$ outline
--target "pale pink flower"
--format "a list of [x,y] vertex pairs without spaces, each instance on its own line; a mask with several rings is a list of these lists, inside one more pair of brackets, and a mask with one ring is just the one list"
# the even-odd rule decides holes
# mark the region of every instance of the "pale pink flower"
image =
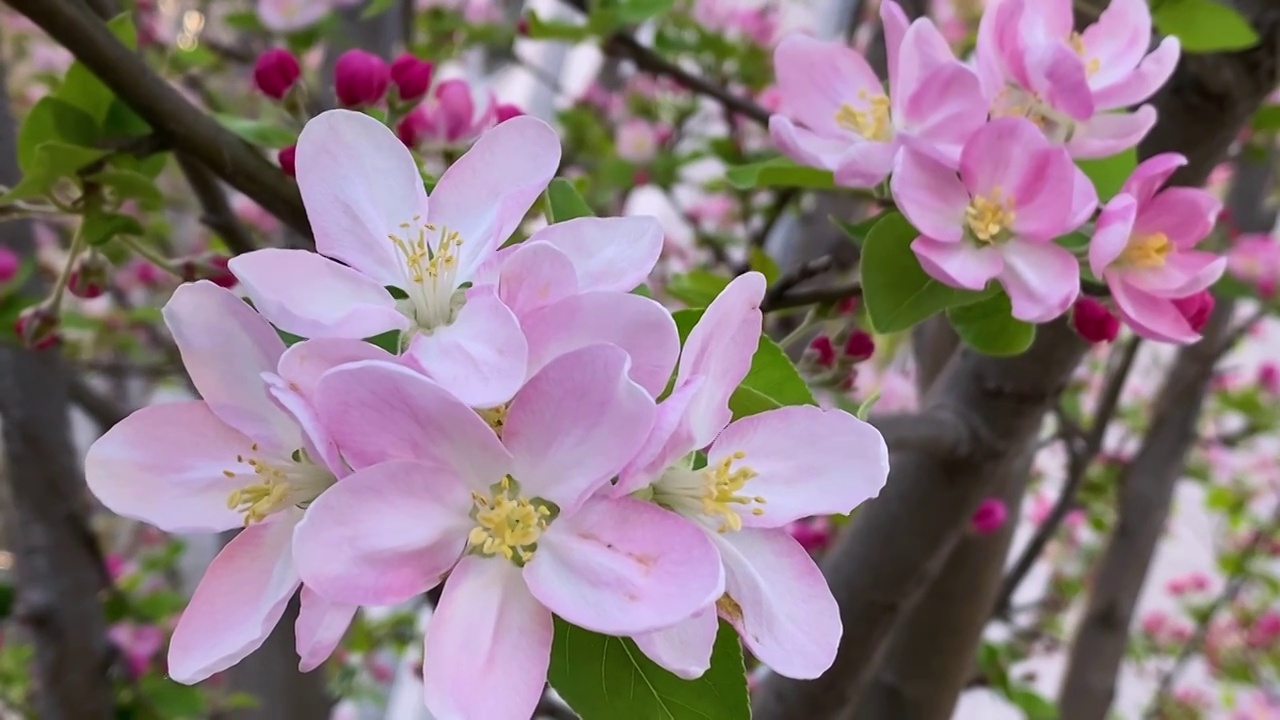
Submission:
[[278,33],[288,33],[303,29],[317,22],[331,11],[336,3],[332,0],[258,0],[257,9],[259,20],[266,29]]
[[1097,204],[1092,183],[1077,169],[1064,149],[1051,145],[1029,120],[1005,117],[988,123],[968,140],[961,155],[959,173],[934,159],[909,147],[900,155],[890,184],[901,211],[922,234],[911,245],[927,274],[950,286],[979,291],[995,278],[1010,296],[1013,317],[1030,322],[1044,322],[1064,314],[1079,292],[1079,265],[1070,252],[1052,242],[1082,224]]
[[1141,622],[1141,628],[1144,634],[1154,642],[1160,642],[1163,637],[1164,631],[1170,622],[1170,618],[1167,613],[1159,610],[1152,610],[1143,615]]
[[[555,132],[542,121],[527,116],[510,119],[487,133],[440,177],[429,203],[414,157],[382,123],[357,111],[333,110],[316,117],[305,127],[298,141],[297,178],[320,254],[300,250],[266,249],[236,256],[229,266],[259,310],[280,329],[305,337],[363,338],[398,329],[407,354],[422,370],[470,404],[486,407],[508,400],[526,376],[528,347],[516,315],[500,300],[496,287],[473,287],[473,276],[515,229],[554,175],[561,153]],[[386,288],[398,288],[406,297],[398,300]]]
[[1227,269],[1233,276],[1242,281],[1256,286],[1260,295],[1268,299],[1275,294],[1280,277],[1280,243],[1268,234],[1260,233],[1241,234],[1233,243],[1227,254]]
[[[401,134],[411,133],[412,145],[425,144],[431,146],[454,145],[470,141],[497,123],[498,98],[490,91],[486,91],[464,79],[454,78],[440,82],[429,100],[419,105],[402,123]],[[407,132],[404,125],[411,126]]]
[[[785,407],[732,421],[728,400],[748,371],[761,332],[762,316],[759,307],[765,288],[764,276],[752,271],[734,279],[707,309],[685,342],[673,390],[660,406],[651,434],[611,491],[618,497],[642,490],[654,502],[679,514],[712,541],[725,568],[725,595],[677,625],[634,637],[642,652],[680,677],[696,677],[708,668],[719,615],[737,630],[752,654],[779,674],[797,678],[814,678],[829,668],[842,633],[838,609],[822,575],[804,548],[787,531],[789,524],[804,517],[846,513],[880,492],[888,474],[888,456],[884,440],[873,427],[842,411],[809,406]],[[707,447],[705,468],[693,469],[694,450]]]
[[923,18],[909,25],[899,5],[888,0],[880,7],[889,51],[889,96],[865,59],[842,42],[826,42],[798,35],[785,38],[775,50],[774,64],[783,107],[770,118],[770,134],[780,150],[799,163],[832,170],[838,183],[862,188],[876,185],[888,175],[900,148],[910,147],[954,168],[959,161],[961,146],[987,119],[987,108],[980,96],[978,80],[974,72],[955,59],[943,38],[929,20]]
[[1264,612],[1257,617],[1250,628],[1247,641],[1250,646],[1256,648],[1265,648],[1271,646],[1280,636],[1280,610],[1272,609]]
[[433,588],[448,574],[444,592],[426,631],[423,667],[427,707],[436,717],[521,718],[531,715],[544,687],[552,639],[552,612],[581,627],[613,635],[647,631],[678,621],[721,596],[725,583],[708,539],[668,511],[634,499],[593,497],[639,448],[654,419],[654,404],[647,392],[627,378],[627,355],[615,346],[595,345],[558,357],[524,385],[502,412],[480,415],[424,376],[387,363],[356,363],[330,371],[318,382],[316,406],[355,472],[312,503],[297,533],[297,555],[305,582],[341,602],[377,605],[396,604]]
[[1134,106],[1151,96],[1171,75],[1180,55],[1177,37],[1168,36],[1154,52],[1148,53],[1152,21],[1146,0],[1120,0],[1111,4],[1082,34],[1074,32],[1071,0],[1002,0],[987,7],[980,24],[976,51],[978,72],[984,94],[991,100],[993,116],[1017,115],[1033,119],[1053,141],[1066,144],[1073,157],[1088,158],[1109,156],[1136,145],[1155,122],[1155,109],[1145,104],[1133,112],[1106,112]]
[[165,635],[162,629],[154,625],[129,622],[120,622],[112,625],[108,630],[107,636],[123,655],[133,676],[138,677],[145,673],[154,657],[164,645]]
[[657,133],[652,123],[642,119],[634,118],[624,122],[618,126],[615,132],[615,143],[617,155],[623,159],[633,163],[646,163],[650,161],[656,156],[658,148]]
[[1172,173],[1187,162],[1182,155],[1167,153],[1151,157],[1139,165],[1118,194],[1101,211],[1089,249],[1089,263],[1094,274],[1106,281],[1123,319],[1137,334],[1152,340],[1181,343],[1195,342],[1201,336],[1174,302],[1208,289],[1222,274],[1227,260],[1215,254],[1193,248],[1210,233],[1221,204],[1202,190],[1182,187],[1161,188]]
[[[346,472],[331,440],[311,409],[309,399],[319,373],[342,362],[390,356],[369,343],[325,339],[300,343],[287,350],[273,327],[232,293],[203,280],[178,288],[162,312],[188,372],[204,400],[155,405],[138,410],[93,443],[85,461],[88,488],[113,512],[177,533],[219,532],[245,527],[213,560],[178,623],[170,643],[169,672],[178,681],[192,684],[236,663],[262,644],[300,584],[291,549],[292,530],[304,513],[302,509]],[[332,604],[303,587],[297,646],[305,670],[313,669],[332,652],[356,608]]]

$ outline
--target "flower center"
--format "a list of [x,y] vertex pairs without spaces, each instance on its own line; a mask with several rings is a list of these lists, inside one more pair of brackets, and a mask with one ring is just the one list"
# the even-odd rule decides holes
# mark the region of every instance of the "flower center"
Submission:
[[1085,68],[1086,76],[1089,77],[1097,73],[1101,66],[1101,61],[1097,58],[1088,58],[1086,54],[1087,50],[1084,44],[1082,36],[1079,32],[1072,32],[1068,37],[1067,42],[1073,51],[1085,61]]
[[853,132],[870,141],[886,142],[892,139],[893,133],[890,116],[890,99],[884,94],[869,95],[865,90],[860,90],[857,98],[866,104],[866,109],[858,110],[848,103],[843,103],[836,112],[835,119],[838,126]]
[[1037,95],[1015,86],[1007,86],[999,91],[992,103],[991,112],[992,118],[1009,117],[1022,117],[1032,122],[1053,142],[1062,143],[1070,139],[1076,125],[1070,118],[1055,111]]
[[504,404],[489,408],[474,410],[481,418],[485,420],[498,436],[501,437],[508,413],[508,406]]
[[508,475],[491,487],[488,495],[477,492],[472,493],[473,502],[472,517],[476,524],[468,536],[469,547],[483,556],[501,556],[519,566],[526,564],[534,555],[538,538],[558,513],[554,505],[536,498],[530,500],[521,495],[518,482]]
[[1162,267],[1166,263],[1166,258],[1173,248],[1172,243],[1164,233],[1157,232],[1143,235],[1136,235],[1131,238],[1118,259],[1121,264],[1130,267],[1149,269]]
[[996,186],[985,196],[974,196],[965,211],[965,221],[970,234],[977,242],[990,243],[1005,239],[1011,234],[1011,226],[1015,220],[1016,214],[1013,208],[1014,200],[1013,196],[1005,196],[1001,188]]
[[404,263],[407,288],[402,288],[408,296],[403,311],[416,321],[421,330],[427,332],[452,323],[465,298],[457,280],[458,248],[464,243],[460,234],[445,227],[421,223],[421,216],[415,216],[411,222],[400,224],[401,234],[387,235]]
[[[743,528],[738,506],[764,505],[767,499],[760,496],[748,496],[742,493],[747,482],[758,475],[754,470],[740,464],[735,470],[732,464],[745,458],[745,453],[738,451],[726,457],[716,465],[697,470],[678,467],[669,468],[654,485],[653,501],[681,514],[693,517],[702,516],[712,521],[720,532],[735,531]],[[750,513],[759,516],[766,512],[760,507],[750,507]]]
[[[260,522],[270,515],[292,506],[304,508],[336,481],[331,472],[311,461],[303,450],[298,450],[289,461],[276,462],[240,455],[236,456],[236,463],[250,467],[259,480],[234,491],[228,496],[227,507],[243,514],[245,527],[254,522]],[[229,469],[222,472],[226,477],[233,478],[245,473]],[[258,452],[260,446],[256,443],[251,446],[251,452]]]

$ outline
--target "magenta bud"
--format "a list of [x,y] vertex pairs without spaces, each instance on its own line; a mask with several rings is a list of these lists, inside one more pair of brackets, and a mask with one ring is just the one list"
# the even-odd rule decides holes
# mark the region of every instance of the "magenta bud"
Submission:
[[59,340],[60,317],[45,302],[26,308],[20,313],[15,325],[15,331],[25,347],[36,350],[42,350],[56,345]]
[[501,123],[512,118],[520,116],[525,114],[523,110],[518,106],[510,103],[505,103],[496,105],[495,112],[497,123]]
[[16,276],[21,266],[21,260],[13,251],[6,247],[0,247],[0,283],[8,282]]
[[971,518],[972,529],[979,534],[989,534],[999,529],[1005,522],[1007,518],[1007,510],[1004,502],[997,498],[986,498],[979,506]]
[[101,296],[109,283],[111,267],[105,257],[95,251],[91,251],[78,257],[68,277],[67,284],[67,290],[77,297],[87,299],[93,299]]
[[296,146],[292,145],[278,151],[277,156],[278,163],[285,174],[291,177],[295,177],[296,171],[295,161],[296,153]]
[[851,332],[844,345],[844,355],[854,362],[860,362],[869,358],[874,354],[876,347],[875,342],[870,334],[859,329]]
[[1205,290],[1183,298],[1173,300],[1174,305],[1187,321],[1193,330],[1198,333],[1203,329],[1215,305],[1215,299],[1209,291]]
[[266,95],[277,100],[283,99],[301,75],[299,62],[295,56],[287,50],[280,48],[275,48],[266,51],[259,55],[254,66],[253,75],[256,86]]
[[1112,342],[1117,337],[1120,327],[1120,321],[1103,303],[1091,297],[1081,296],[1075,303],[1071,318],[1071,325],[1082,338],[1091,343]]
[[391,81],[396,85],[400,99],[406,101],[413,101],[422,98],[427,92],[430,86],[433,75],[433,63],[420,59],[409,53],[403,53],[392,62],[389,70]]
[[833,366],[836,358],[836,354],[834,346],[830,337],[826,335],[819,335],[812,340],[809,346],[809,350],[815,354],[816,362],[822,367],[829,368]]
[[229,258],[225,256],[216,254],[205,254],[188,258],[178,263],[184,281],[191,282],[202,280],[208,280],[223,288],[232,288],[239,282],[229,269]]
[[390,70],[386,62],[376,55],[357,49],[352,49],[343,53],[336,62],[334,69],[334,87],[336,96],[343,106],[354,108],[364,107],[379,102],[385,96],[390,80]]

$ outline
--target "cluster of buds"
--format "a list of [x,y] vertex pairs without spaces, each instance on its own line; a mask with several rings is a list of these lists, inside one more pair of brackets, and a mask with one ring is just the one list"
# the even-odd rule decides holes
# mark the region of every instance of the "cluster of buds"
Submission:
[[834,335],[820,334],[812,339],[801,362],[814,383],[834,385],[845,391],[852,389],[856,376],[856,365],[869,359],[874,355],[876,348],[875,340],[868,332],[855,326]]
[[174,260],[175,266],[179,269],[183,282],[192,282],[204,279],[224,288],[231,288],[237,284],[237,280],[228,268],[229,258],[224,255],[213,253],[207,253]]
[[29,307],[21,312],[15,324],[15,331],[22,344],[29,349],[42,350],[55,346],[60,340],[60,319],[58,311],[51,299]]

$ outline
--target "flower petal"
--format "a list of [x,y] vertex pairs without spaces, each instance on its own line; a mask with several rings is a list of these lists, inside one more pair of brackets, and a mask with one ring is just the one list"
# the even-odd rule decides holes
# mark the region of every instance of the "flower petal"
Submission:
[[1135,221],[1135,232],[1141,234],[1163,231],[1178,249],[1190,249],[1208,236],[1212,230],[1222,207],[1218,200],[1201,189],[1184,187],[1169,187],[1156,194],[1151,201],[1141,208]]
[[910,25],[910,20],[899,4],[891,0],[886,0],[880,4],[879,12],[883,29],[887,71],[891,97],[900,92],[898,77],[899,73],[899,55],[902,44]]
[[223,548],[210,564],[178,622],[170,641],[168,659],[168,673],[175,681],[192,684],[234,665],[259,647],[275,627],[300,582],[292,561],[290,546],[299,511],[280,514],[245,528]]
[[918,151],[929,153],[952,169],[958,168],[962,147],[972,134],[987,121],[988,107],[981,95],[978,79],[972,70],[957,62],[950,62],[932,71],[904,101],[903,132],[920,140],[914,144],[904,140]]
[[771,138],[780,151],[798,163],[834,171],[839,160],[860,139],[841,135],[827,136],[818,134],[804,127],[796,125],[787,117],[775,114],[770,117],[769,128]]
[[445,171],[432,192],[430,222],[437,226],[459,232],[464,241],[458,252],[457,279],[461,282],[467,281],[474,270],[511,235],[540,194],[545,190],[559,165],[561,154],[560,141],[554,130],[544,122],[531,116],[519,116],[502,123],[484,133],[468,151]]
[[[1118,106],[1104,105],[1099,99],[1099,92],[1111,86],[1118,80],[1130,76],[1143,58],[1150,44],[1152,20],[1150,10],[1145,0],[1117,0],[1108,4],[1096,21],[1085,29],[1080,38],[1085,57],[1096,61],[1096,68],[1089,78],[1094,90],[1095,99],[1103,110]],[[1146,98],[1140,98],[1124,105],[1135,104]]]
[[857,142],[849,146],[834,162],[834,180],[837,185],[849,187],[872,187],[882,182],[891,171],[901,143],[896,139],[889,142]]
[[1058,146],[1030,152],[1032,165],[1018,178],[1019,184],[1004,187],[1013,197],[1017,214],[1011,227],[1016,235],[1037,240],[1048,241],[1073,229],[1072,222],[1078,218],[1087,218],[1096,206],[1096,192],[1092,184],[1074,164],[1066,151]]
[[322,493],[308,508],[297,530],[293,553],[303,582],[330,601],[354,605],[378,606],[398,604],[435,587],[461,556],[472,523],[468,517],[472,504],[469,484],[445,467],[395,459],[353,473]]
[[1123,252],[1127,246],[1133,231],[1133,224],[1137,214],[1138,203],[1131,195],[1121,194],[1114,197],[1103,209],[1099,215],[1094,234],[1089,244],[1088,254],[1090,267],[1095,276],[1102,277],[1104,272]]
[[1077,124],[1075,130],[1067,144],[1067,149],[1072,157],[1078,159],[1088,159],[1105,158],[1136,146],[1154,125],[1156,120],[1156,112],[1151,105],[1141,105],[1133,113],[1115,112],[1098,113],[1088,120]]
[[899,154],[890,183],[894,198],[902,212],[912,224],[924,234],[941,242],[959,242],[962,238],[965,212],[971,197],[954,171],[937,160],[908,146]]
[[371,343],[360,340],[329,338],[318,338],[297,343],[289,347],[279,360],[278,373],[292,388],[309,401],[313,399],[316,387],[321,377],[331,369],[345,364],[367,360],[379,361],[396,364],[400,362],[399,358]]
[[503,431],[503,442],[513,459],[515,476],[529,494],[555,502],[567,514],[580,500],[617,474],[641,446],[653,423],[656,408],[650,395],[627,377],[629,359],[622,349],[607,345],[594,345],[560,356],[534,375],[511,401]]
[[680,352],[678,332],[670,313],[657,302],[639,295],[615,292],[589,292],[570,297],[533,313],[521,321],[529,347],[528,373],[535,374],[555,358],[580,348],[599,343],[615,345],[626,351],[631,360],[629,376],[655,398],[665,390]]
[[814,679],[828,669],[833,661],[842,633],[838,607],[822,575],[806,551],[783,529],[748,529],[732,533],[712,535],[720,550],[726,573],[726,593],[732,602],[717,603],[721,616],[734,626],[753,655],[780,675],[798,679]]
[[1078,295],[1080,286],[1078,261],[1070,252],[1053,243],[1037,243],[1014,238],[1000,249],[1005,267],[998,278],[1010,297],[1013,317],[1026,322],[1037,323],[1046,322],[1064,314]]
[[1185,250],[1171,253],[1166,257],[1164,265],[1158,268],[1136,268],[1125,271],[1125,280],[1134,287],[1157,297],[1173,299],[1185,298],[1208,288],[1219,279],[1226,268],[1226,258],[1212,253],[1192,250]]
[[698,394],[704,382],[703,376],[693,376],[682,381],[658,404],[654,423],[644,443],[634,457],[620,473],[618,480],[610,494],[614,497],[622,497],[645,487],[677,460],[698,448],[685,419],[691,402]]
[[383,286],[404,286],[407,269],[388,236],[403,233],[401,225],[428,217],[428,199],[415,159],[401,141],[381,122],[361,112],[337,109],[323,112],[306,124],[296,145],[296,177],[320,253],[346,263]]
[[299,668],[300,672],[309,672],[318,667],[332,655],[354,618],[358,606],[332,603],[304,584],[300,594],[300,610],[295,626],[296,648],[300,658]]
[[650,631],[672,625],[714,602],[724,592],[723,573],[718,553],[702,528],[670,511],[632,498],[607,499],[598,497],[587,500],[578,512],[557,518],[539,540],[536,556],[522,570],[531,593],[546,607],[575,625],[604,634],[623,635]]
[[[765,497],[766,503],[750,506],[763,512],[758,516],[744,509],[741,515],[745,526],[770,528],[781,527],[795,520],[816,515],[846,514],[865,501],[878,495],[888,476],[888,451],[883,438],[875,428],[844,411],[813,406],[790,406],[743,418],[732,423],[722,432],[708,451],[707,465],[713,468],[740,451],[745,457],[733,461],[733,468],[750,468],[756,475],[745,484],[740,495]],[[805,452],[797,453],[796,447],[803,447]]]
[[573,262],[579,292],[606,291],[629,292],[644,283],[657,261],[663,246],[664,234],[661,224],[651,216],[600,218],[582,217],[550,225],[534,233],[525,244],[548,243],[564,253]]
[[454,323],[436,329],[429,335],[416,335],[408,348],[408,358],[430,377],[448,388],[457,398],[474,407],[491,407],[508,401],[526,378],[528,347],[516,316],[500,300],[494,288],[472,288]]
[[911,248],[927,274],[945,284],[962,289],[982,290],[990,280],[1002,272],[1004,265],[998,250],[990,246],[979,247],[967,242],[944,242],[922,235],[912,242]]
[[[1027,46],[1026,67],[1031,84],[1030,89],[1045,100],[1050,106],[1077,121],[1087,120],[1095,114],[1095,107],[1092,92],[1088,84],[1084,61],[1065,43],[1051,41],[1044,44],[1029,41]],[[1036,13],[1028,13],[1028,18]],[[1065,31],[1060,37],[1066,37]]]
[[307,338],[325,337],[359,339],[373,336],[392,329],[403,330],[409,326],[409,319],[397,309],[395,300],[382,285],[357,271],[309,251],[271,248],[238,255],[230,260],[229,267],[253,302],[255,308],[281,330]]
[[[1177,36],[1167,36],[1157,48],[1143,59],[1135,71],[1129,73],[1116,82],[1094,90],[1094,100],[1098,110],[1107,110],[1130,107],[1148,99],[1168,81],[1176,67],[1180,54],[1180,44]],[[1145,40],[1135,46],[1145,49],[1146,44]]]
[[517,318],[522,318],[539,308],[555,303],[578,292],[577,278],[573,263],[569,257],[552,245],[527,242],[520,245],[503,261],[498,280],[498,296]]
[[1122,280],[1108,277],[1108,284],[1122,318],[1137,334],[1147,339],[1162,342],[1188,344],[1199,340],[1201,336],[1192,327],[1170,299],[1156,297],[1132,286]]
[[184,365],[196,388],[214,413],[224,422],[255,440],[274,449],[289,452],[301,445],[300,432],[290,419],[268,399],[261,377],[262,372],[274,372],[286,346],[266,321],[232,293],[208,281],[180,285],[163,309],[163,315],[182,357]]
[[1097,207],[1099,200],[1095,187],[1091,179],[1077,166],[1073,166],[1072,171],[1074,180],[1073,185],[1071,208],[1066,221],[1067,228],[1074,230],[1087,222]]
[[454,569],[444,589],[441,600],[426,629],[423,662],[425,702],[433,717],[483,720],[502,718],[525,718],[533,715],[545,684],[553,636],[552,614],[528,592],[518,568],[505,560],[467,556]]
[[681,678],[688,680],[696,679],[708,670],[718,629],[717,614],[709,607],[699,611],[689,618],[669,627],[632,636],[638,647],[649,659]]
[[213,414],[205,402],[191,401],[145,406],[112,427],[90,447],[84,464],[88,488],[112,512],[130,518],[145,521],[171,533],[217,532],[242,526],[244,517],[226,506],[229,494],[256,479],[251,472],[227,478],[223,471],[239,471],[236,456],[248,452],[254,441],[230,427]]
[[796,119],[813,131],[828,136],[853,135],[836,124],[835,117],[842,103],[857,100],[860,91],[870,95],[883,94],[883,87],[865,59],[843,43],[822,41],[796,34],[783,39],[774,51],[776,85],[781,95],[783,115]]
[[1121,189],[1121,193],[1133,196],[1141,207],[1149,202],[1179,168],[1187,164],[1186,156],[1176,153],[1161,153],[1142,161],[1134,170]]

